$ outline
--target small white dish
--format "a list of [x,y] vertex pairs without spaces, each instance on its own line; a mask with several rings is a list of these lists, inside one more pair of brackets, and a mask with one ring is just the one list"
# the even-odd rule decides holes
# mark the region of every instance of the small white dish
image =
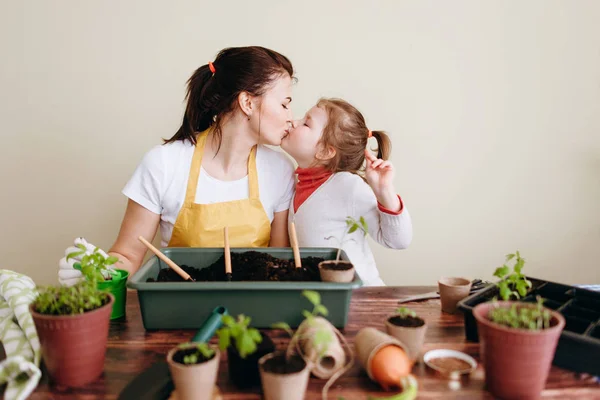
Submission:
[[[424,363],[430,368],[444,375],[449,376],[452,378],[457,378],[461,375],[473,373],[477,367],[477,363],[474,358],[462,352],[454,350],[444,349],[437,349],[426,352],[423,356]],[[470,368],[466,368],[461,370],[449,370],[438,366],[431,363],[432,360],[442,358],[454,358],[465,362],[470,365]]]

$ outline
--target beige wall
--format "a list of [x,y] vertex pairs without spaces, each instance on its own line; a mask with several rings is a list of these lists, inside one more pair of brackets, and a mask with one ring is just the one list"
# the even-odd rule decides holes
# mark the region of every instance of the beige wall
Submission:
[[281,51],[292,59],[299,78],[292,110],[299,116],[321,96],[342,96],[363,111],[371,128],[391,131],[394,146],[392,158],[398,170],[396,183],[413,217],[414,240],[409,250],[394,251],[372,244],[382,275],[388,284],[433,284],[441,274],[489,278],[506,253],[519,249],[528,260],[526,270],[530,275],[572,283],[600,283],[600,7],[599,1],[301,1],[220,2],[196,1],[59,1],[1,2],[1,44],[0,163],[2,222],[0,230],[0,267],[30,274],[37,283],[55,283],[58,259],[77,235],[107,249],[116,237],[126,201],[120,191],[145,152],[177,129],[182,112],[185,81],[194,69],[212,59],[222,47],[257,44]]

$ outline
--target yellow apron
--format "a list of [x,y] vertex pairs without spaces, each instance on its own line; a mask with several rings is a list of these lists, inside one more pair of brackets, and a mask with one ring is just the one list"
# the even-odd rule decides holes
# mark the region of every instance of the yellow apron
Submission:
[[224,247],[224,226],[228,227],[230,247],[268,247],[270,242],[270,221],[263,207],[259,197],[259,188],[256,164],[256,145],[252,149],[249,157],[248,168],[249,198],[245,199],[211,204],[196,204],[195,201],[204,148],[210,128],[198,135],[190,170],[185,199],[174,225],[172,234],[168,247]]

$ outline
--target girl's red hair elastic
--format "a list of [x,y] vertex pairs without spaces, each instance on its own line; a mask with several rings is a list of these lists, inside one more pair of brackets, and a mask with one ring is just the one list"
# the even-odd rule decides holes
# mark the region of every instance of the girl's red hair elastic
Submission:
[[216,70],[212,62],[209,62],[208,65],[210,70],[213,74],[217,71]]

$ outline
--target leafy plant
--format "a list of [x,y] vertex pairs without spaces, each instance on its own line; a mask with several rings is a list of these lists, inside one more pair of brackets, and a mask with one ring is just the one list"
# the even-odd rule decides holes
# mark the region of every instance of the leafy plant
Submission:
[[196,364],[203,358],[206,360],[210,360],[216,352],[208,346],[210,345],[203,342],[199,343],[194,343],[192,344],[188,343],[184,343],[178,346],[181,350],[194,349],[194,352],[186,354],[183,358],[183,363],[187,365]]
[[221,319],[225,326],[219,329],[217,333],[219,340],[219,349],[224,350],[230,346],[232,339],[235,343],[235,347],[243,360],[249,355],[255,352],[258,344],[262,342],[262,337],[257,329],[253,328],[249,328],[251,318],[240,313],[235,320],[231,315],[223,315]]
[[109,293],[99,290],[94,282],[84,280],[72,286],[50,286],[38,289],[38,295],[32,304],[35,311],[42,314],[51,315],[72,315],[81,314],[101,307],[109,302]]
[[[346,219],[346,230],[345,230],[341,240],[337,240],[339,245],[335,261],[338,262],[341,254],[342,247],[346,240],[345,241],[346,236],[353,233],[358,230],[362,232],[365,237],[368,233],[368,225],[365,219],[361,216],[358,221],[352,217],[348,216]],[[325,237],[326,240],[333,239],[331,238],[338,239],[333,236]],[[350,241],[355,241],[351,237]]]
[[320,315],[327,316],[328,312],[327,308],[321,304],[321,298],[319,293],[315,291],[303,290],[302,295],[308,299],[313,304],[313,311],[303,310],[302,314],[305,318],[305,322],[302,323],[301,326],[305,323],[310,327],[317,327],[314,332],[309,329],[297,330],[295,334],[287,323],[281,322],[273,324],[271,328],[284,330],[291,336],[290,348],[300,341],[307,338],[312,338],[312,343],[320,358],[324,355],[333,339],[331,332],[328,329],[318,328],[315,323],[315,318]]
[[75,263],[74,268],[80,270],[87,280],[92,281],[104,281],[112,276],[118,276],[118,273],[109,267],[119,261],[117,257],[113,256],[106,257],[100,253],[99,248],[95,248],[92,254],[86,254],[87,248],[82,244],[76,244],[79,250],[68,254],[66,258],[67,262],[71,258],[77,257],[83,255],[80,263]]
[[[533,284],[521,273],[525,263],[525,261],[517,250],[515,254],[508,254],[504,265],[496,269],[493,275],[501,279],[496,284],[499,290],[500,297],[504,300],[510,300],[510,298],[514,296],[516,300],[526,296]],[[514,264],[512,273],[507,263],[514,259]]]
[[498,324],[517,329],[538,330],[549,328],[550,324],[551,315],[549,310],[543,307],[543,299],[537,295],[537,305],[518,304],[514,303],[509,307],[504,307],[494,306],[490,311],[488,317],[490,320]]
[[[327,393],[331,385],[343,374],[350,369],[354,361],[354,354],[344,337],[336,328],[323,318],[328,315],[328,310],[321,302],[321,297],[318,292],[309,290],[303,290],[302,294],[313,306],[312,311],[304,310],[301,312],[305,319],[294,333],[287,323],[281,322],[273,324],[271,328],[284,330],[289,334],[291,338],[286,351],[286,359],[289,360],[295,350],[298,355],[304,359],[307,363],[319,364],[323,357],[327,352],[336,335],[349,351],[350,355],[350,359],[346,365],[331,375],[322,390],[322,398],[327,400]],[[307,351],[308,355],[304,353]]]
[[406,307],[400,307],[396,309],[395,313],[404,319],[404,318],[411,317],[415,318],[417,317],[417,313],[413,310],[410,309]]

